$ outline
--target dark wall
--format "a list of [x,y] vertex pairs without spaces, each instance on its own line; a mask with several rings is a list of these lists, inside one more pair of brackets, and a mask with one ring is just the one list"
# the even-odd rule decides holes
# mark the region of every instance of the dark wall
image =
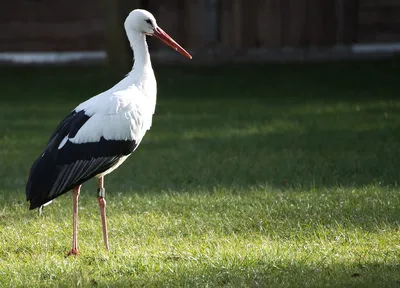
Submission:
[[[243,50],[249,48],[279,48],[283,46],[327,46],[338,43],[400,42],[400,0],[236,0],[169,0],[165,1],[151,0],[131,0],[138,5],[148,9],[155,14],[160,25],[187,48],[202,51],[212,48],[223,50]],[[1,3],[0,16],[0,51],[32,51],[101,50],[105,49],[105,26],[107,9],[102,6],[103,1],[93,0],[14,0]]]

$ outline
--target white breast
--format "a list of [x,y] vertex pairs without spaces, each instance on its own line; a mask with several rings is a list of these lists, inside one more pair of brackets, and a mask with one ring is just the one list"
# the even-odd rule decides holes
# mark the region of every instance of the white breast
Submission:
[[135,86],[130,86],[129,88],[109,94],[104,93],[92,98],[78,106],[75,110],[78,112],[84,110],[86,115],[90,116],[90,119],[83,125],[74,138],[69,139],[74,143],[98,142],[102,136],[107,140],[134,140],[139,144],[146,132],[151,127],[153,114],[155,109],[155,101],[145,95]]

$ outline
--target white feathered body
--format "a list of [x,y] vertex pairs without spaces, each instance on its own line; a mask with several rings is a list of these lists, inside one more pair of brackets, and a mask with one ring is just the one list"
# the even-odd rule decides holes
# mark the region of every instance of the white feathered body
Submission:
[[50,139],[44,152],[33,164],[27,186],[27,197],[31,202],[31,210],[44,204],[93,177],[100,177],[108,174],[120,166],[140,144],[146,132],[152,126],[152,118],[155,111],[157,90],[156,81],[151,65],[147,65],[140,71],[133,71],[117,84],[108,90],[87,100],[76,107],[60,124]]
[[157,87],[146,40],[146,35],[154,34],[156,30],[161,31],[151,13],[139,9],[131,12],[124,24],[130,44],[133,50],[135,60],[132,71],[116,85],[104,92],[91,98],[77,106],[73,111],[62,120],[49,140],[43,152],[33,164],[31,169],[26,187],[26,196],[30,203],[30,210],[45,204],[64,193],[80,185],[91,178],[103,176],[116,169],[137,147],[152,124],[152,118],[155,111]]
[[98,142],[102,136],[107,140],[135,140],[139,144],[148,129],[149,130],[152,124],[152,118],[155,110],[156,100],[156,81],[154,76],[144,79],[140,86],[133,85],[129,85],[130,75],[112,88],[98,95],[93,97],[82,103],[74,109],[77,112],[84,110],[86,115],[91,118],[82,127],[78,132],[75,137],[68,140],[74,143],[91,142]]

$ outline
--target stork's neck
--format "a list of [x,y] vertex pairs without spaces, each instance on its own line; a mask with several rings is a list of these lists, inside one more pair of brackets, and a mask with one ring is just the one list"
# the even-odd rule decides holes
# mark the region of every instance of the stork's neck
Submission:
[[132,70],[125,79],[125,83],[129,86],[133,84],[138,88],[143,91],[143,94],[148,97],[155,105],[157,89],[156,81],[154,73],[152,67],[150,57],[146,40],[146,36],[142,33],[136,32],[132,32],[127,34],[133,51],[134,57],[134,64]]
[[138,73],[143,73],[146,68],[151,68],[150,54],[149,53],[145,34],[141,33],[137,31],[130,31],[130,33],[128,33],[128,38],[133,51],[134,56],[134,60],[133,71],[131,72]]

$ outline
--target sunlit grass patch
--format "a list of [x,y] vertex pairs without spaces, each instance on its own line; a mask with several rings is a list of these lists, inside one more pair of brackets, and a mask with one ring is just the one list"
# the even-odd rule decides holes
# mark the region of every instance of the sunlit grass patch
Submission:
[[[395,62],[384,62],[224,67],[210,69],[156,67],[159,84],[159,102],[152,127],[135,153],[117,171],[105,178],[110,251],[104,251],[95,182],[91,181],[84,185],[80,198],[78,242],[81,254],[77,257],[65,257],[72,240],[72,201],[69,192],[45,208],[42,216],[28,208],[24,193],[24,186],[32,161],[39,155],[52,131],[62,118],[81,101],[109,87],[116,78],[97,68],[9,68],[0,73],[3,90],[0,100],[0,287],[304,287],[396,287],[400,285],[400,201],[398,184],[400,133],[399,71]],[[16,86],[14,82],[21,77],[25,79]]]

